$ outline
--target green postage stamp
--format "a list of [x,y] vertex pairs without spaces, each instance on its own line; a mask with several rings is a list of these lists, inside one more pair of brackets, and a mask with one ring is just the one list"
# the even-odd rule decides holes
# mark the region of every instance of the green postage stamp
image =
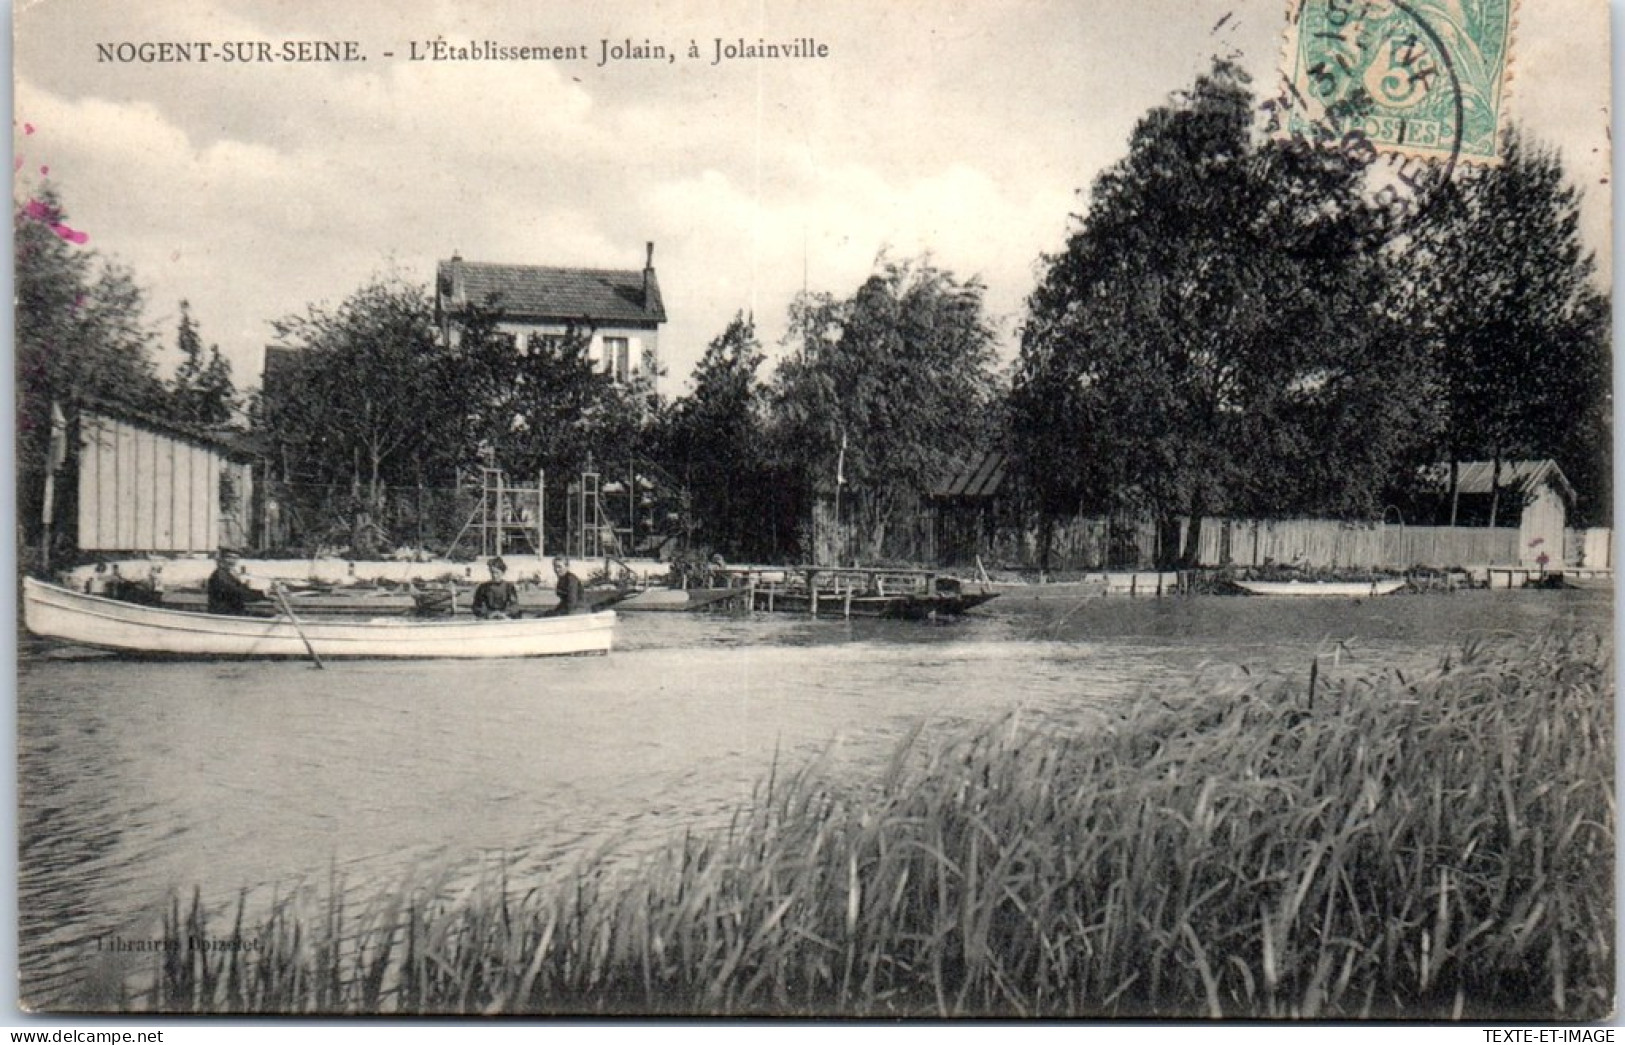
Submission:
[[1292,97],[1290,115],[1276,126],[1288,135],[1341,138],[1345,134],[1362,134],[1377,151],[1488,165],[1498,162],[1508,85],[1516,0],[1291,0],[1282,71]]

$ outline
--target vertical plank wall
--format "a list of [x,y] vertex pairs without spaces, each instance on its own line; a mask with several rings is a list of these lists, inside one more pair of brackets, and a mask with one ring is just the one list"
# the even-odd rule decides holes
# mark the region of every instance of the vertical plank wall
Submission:
[[87,551],[211,552],[219,543],[218,494],[223,458],[216,451],[115,419],[87,413],[81,419],[78,522],[80,549]]

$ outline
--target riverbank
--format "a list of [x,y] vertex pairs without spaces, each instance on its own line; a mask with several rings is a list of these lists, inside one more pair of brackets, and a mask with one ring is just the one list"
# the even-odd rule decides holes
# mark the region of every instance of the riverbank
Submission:
[[[725,831],[676,839],[646,858],[591,853],[543,881],[510,882],[500,869],[472,888],[421,880],[364,904],[282,905],[260,924],[228,926],[173,907],[153,990],[128,996],[128,1007],[163,1011],[914,1015],[1593,1019],[1613,1011],[1613,661],[1608,638],[1569,633],[1502,649],[1469,644],[1427,673],[1322,674],[1320,661],[1294,677],[1225,677],[1162,690],[1085,729],[1013,717],[927,743],[903,744],[883,772],[859,783],[814,764],[794,774],[771,774]],[[221,941],[213,950],[186,949],[191,937]]]
[[[1050,575],[1043,572],[943,568],[930,571],[899,567],[898,573],[930,572],[942,577],[958,577],[969,591],[996,593],[1006,601],[1035,602],[1069,601],[1096,596],[1162,597],[1195,594],[1237,594],[1236,579],[1319,581],[1403,580],[1408,592],[1450,592],[1468,588],[1573,587],[1612,587],[1613,570],[1492,566],[1469,566],[1451,570],[1300,570],[1280,567],[1256,568],[1205,567],[1175,570],[1093,570]],[[247,581],[262,587],[273,582],[347,589],[403,589],[409,586],[473,585],[485,579],[484,561],[247,558],[239,561]],[[216,565],[212,557],[199,555],[178,557],[133,557],[108,560],[100,565],[128,581],[155,582],[166,590],[200,589]],[[574,559],[577,575],[642,586],[657,585],[672,577],[673,563],[661,559]],[[551,556],[507,554],[508,577],[522,587],[551,591],[556,580]],[[778,583],[805,573],[807,567],[737,565],[724,568],[730,584]],[[59,581],[81,590],[96,574],[97,567],[87,563],[62,572]]]

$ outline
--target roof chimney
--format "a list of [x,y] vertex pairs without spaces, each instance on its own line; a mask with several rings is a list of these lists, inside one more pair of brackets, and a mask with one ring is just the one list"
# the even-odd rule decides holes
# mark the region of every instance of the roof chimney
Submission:
[[651,307],[650,290],[654,272],[652,262],[654,244],[649,240],[646,244],[646,263],[643,272],[643,303],[646,311]]

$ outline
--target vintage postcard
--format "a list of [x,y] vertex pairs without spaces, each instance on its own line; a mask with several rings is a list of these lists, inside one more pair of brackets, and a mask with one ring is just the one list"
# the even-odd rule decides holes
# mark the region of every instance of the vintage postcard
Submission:
[[18,1008],[21,1013],[190,1015],[1603,1021],[1616,1012],[1610,8],[1597,0],[607,1],[27,0],[13,10],[17,609]]

